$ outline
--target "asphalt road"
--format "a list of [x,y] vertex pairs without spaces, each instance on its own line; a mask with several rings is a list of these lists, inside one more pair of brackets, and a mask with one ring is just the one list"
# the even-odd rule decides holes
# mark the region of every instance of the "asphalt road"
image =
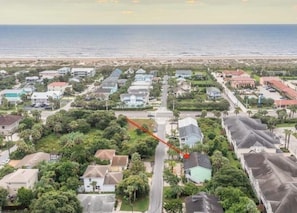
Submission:
[[[162,143],[159,143],[156,149],[154,167],[152,179],[152,184],[150,190],[150,201],[149,206],[148,213],[161,213],[163,208],[163,179],[164,161],[166,157],[166,145]],[[166,75],[164,78],[164,82],[163,87],[161,107],[157,110],[155,119],[158,124],[158,130],[157,134],[161,139],[165,139],[166,135],[166,129],[165,131],[167,121],[170,117],[167,116],[172,116],[172,112],[168,111],[167,111],[166,107],[167,103],[167,91],[168,87],[167,82],[168,78]]]

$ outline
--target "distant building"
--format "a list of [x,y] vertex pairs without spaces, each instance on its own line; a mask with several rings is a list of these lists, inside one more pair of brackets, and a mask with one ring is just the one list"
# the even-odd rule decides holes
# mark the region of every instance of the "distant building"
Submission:
[[27,189],[33,189],[33,188],[35,184],[38,180],[38,169],[19,169],[3,177],[0,181],[0,187],[1,187],[7,190],[10,196],[15,196],[19,188],[23,187]]
[[185,177],[189,180],[199,184],[211,179],[212,169],[212,168],[209,157],[208,155],[196,152],[192,152],[189,158],[184,160]]
[[15,132],[17,129],[21,120],[22,120],[22,117],[17,115],[0,115],[0,134],[5,135],[5,136]]
[[110,77],[114,77],[118,79],[119,79],[119,78],[123,72],[121,72],[123,71],[118,68],[114,70],[110,75]]
[[69,67],[64,67],[57,70],[57,72],[61,75],[65,75],[70,73],[71,72],[71,68]]
[[102,82],[100,87],[104,89],[110,89],[111,94],[115,93],[118,89],[118,78],[113,77],[109,77],[105,79]]
[[43,79],[53,79],[53,78],[61,76],[61,74],[59,74],[57,70],[46,70],[39,73],[39,74],[42,80]]
[[297,180],[296,176],[297,172],[297,165],[295,159],[294,161],[290,158],[286,157],[282,154],[262,153],[249,153],[243,155],[242,162],[243,168],[245,169],[249,177],[249,179],[257,197],[261,203],[265,206],[265,212],[270,213],[291,213],[296,212],[297,206]]
[[89,77],[94,77],[96,72],[95,69],[96,68],[72,68],[71,73],[72,76],[77,77],[84,77],[82,78]]
[[222,72],[223,78],[230,78],[237,77],[241,77],[246,76],[244,77],[249,77],[248,73],[245,72],[245,71],[238,69],[236,70],[225,70]]
[[147,72],[143,69],[141,68],[137,70],[136,73],[137,74],[145,74]]
[[175,77],[178,78],[190,78],[192,75],[192,70],[176,70]]
[[180,138],[181,145],[188,145],[189,147],[193,147],[196,143],[204,141],[203,140],[203,135],[200,128],[199,127],[196,120],[190,117],[188,117],[178,121],[179,138]]
[[218,198],[205,192],[201,192],[198,194],[189,196],[185,198],[185,201],[186,213],[224,213],[224,211],[220,203],[219,202]]
[[51,97],[53,99],[60,99],[62,96],[61,92],[57,91],[48,91],[46,92],[34,92],[31,97],[31,100],[32,104],[49,104],[49,98]]
[[39,77],[37,76],[29,76],[31,77],[26,77],[25,80],[27,84],[33,84],[39,81]]
[[21,103],[22,101],[22,95],[24,95],[27,93],[23,90],[25,89],[7,89],[2,91],[1,92],[1,96],[6,98],[8,102],[12,104]]
[[243,153],[248,153],[253,152],[257,153],[264,152],[271,153],[275,153],[279,150],[280,142],[272,132],[267,129],[267,125],[261,123],[261,121],[257,119],[253,119],[248,117],[242,116],[230,116],[223,119],[222,125],[226,131],[226,135],[228,139],[233,146],[236,154],[238,158],[241,158]]
[[227,81],[231,82],[230,83],[231,87],[236,88],[250,87],[254,88],[256,86],[255,84],[255,80],[250,77],[244,76],[241,76],[237,77],[233,77]]
[[62,93],[63,95],[65,90],[68,86],[69,88],[69,84],[65,82],[53,82],[49,84],[48,85],[47,87],[48,91],[58,91]]
[[213,100],[220,99],[221,97],[221,92],[218,88],[214,87],[207,87],[206,89],[206,93],[208,97],[208,98]]
[[121,94],[120,96],[121,102],[125,104],[126,106],[131,107],[136,107],[145,106],[148,102],[149,98],[149,94],[147,93],[145,94]]

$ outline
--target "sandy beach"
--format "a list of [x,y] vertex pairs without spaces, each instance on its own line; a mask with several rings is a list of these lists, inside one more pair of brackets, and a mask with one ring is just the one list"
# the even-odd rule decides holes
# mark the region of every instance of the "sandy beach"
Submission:
[[105,66],[114,66],[137,65],[144,65],[142,66],[150,65],[154,66],[165,65],[177,65],[210,64],[229,64],[244,63],[248,65],[250,63],[274,63],[285,64],[287,63],[292,64],[297,64],[297,56],[198,56],[196,57],[140,57],[106,58],[99,57],[81,58],[68,57],[66,58],[6,58],[0,58],[0,64],[2,68],[7,67],[28,65],[33,66],[49,66],[54,65],[63,66],[98,66],[96,67]]

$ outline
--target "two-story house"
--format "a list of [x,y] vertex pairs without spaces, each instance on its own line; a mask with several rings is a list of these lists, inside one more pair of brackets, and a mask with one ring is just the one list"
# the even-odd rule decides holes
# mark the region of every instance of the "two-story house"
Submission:
[[193,147],[195,144],[203,141],[203,135],[200,128],[199,127],[197,122],[194,118],[188,117],[185,118],[178,121],[178,125],[179,137],[181,145],[188,145],[189,147]]
[[11,134],[14,133],[17,129],[21,120],[22,120],[22,117],[17,115],[0,115],[0,134],[4,135],[6,136]]

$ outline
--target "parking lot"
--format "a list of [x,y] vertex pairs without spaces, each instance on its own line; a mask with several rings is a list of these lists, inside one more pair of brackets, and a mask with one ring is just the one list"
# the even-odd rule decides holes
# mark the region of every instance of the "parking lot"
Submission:
[[268,90],[270,89],[265,86],[258,86],[258,90],[260,94],[263,94],[263,97],[268,98],[270,98],[274,100],[279,100],[283,98],[280,94],[279,92],[275,91],[270,91]]

